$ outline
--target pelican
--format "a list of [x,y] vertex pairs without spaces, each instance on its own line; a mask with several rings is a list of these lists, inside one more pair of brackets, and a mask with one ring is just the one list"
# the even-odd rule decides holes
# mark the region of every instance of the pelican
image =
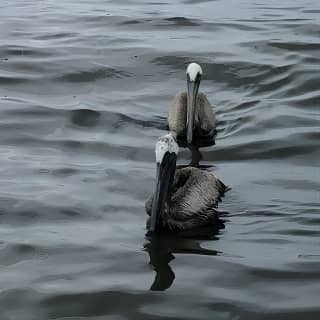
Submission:
[[156,158],[156,185],[154,193],[146,202],[145,206],[147,213],[150,217],[147,222],[147,229],[152,233],[159,233],[167,231],[177,232],[190,230],[209,226],[216,227],[219,222],[218,213],[216,209],[218,202],[228,189],[224,184],[211,173],[192,167],[187,167],[176,170],[176,161],[179,148],[177,143],[173,134],[170,133],[159,138],[156,144],[155,152]]
[[193,144],[199,146],[204,146],[213,145],[216,131],[216,123],[215,114],[212,107],[205,94],[201,93],[198,93],[201,79],[203,73],[200,65],[196,63],[192,63],[188,65],[186,72],[187,78],[187,92],[183,92],[176,95],[171,104],[168,117],[168,122],[169,130],[175,134],[180,145],[186,142],[189,144]]

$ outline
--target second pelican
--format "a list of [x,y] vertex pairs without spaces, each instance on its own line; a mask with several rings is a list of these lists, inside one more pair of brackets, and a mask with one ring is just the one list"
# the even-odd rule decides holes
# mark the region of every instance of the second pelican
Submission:
[[197,146],[204,146],[213,145],[216,131],[216,121],[215,114],[212,107],[205,94],[201,93],[198,93],[202,74],[202,68],[197,63],[192,63],[188,65],[186,73],[187,77],[187,92],[183,92],[176,95],[172,102],[169,112],[168,119],[169,130],[175,134],[180,144],[187,142],[189,144],[193,144]]

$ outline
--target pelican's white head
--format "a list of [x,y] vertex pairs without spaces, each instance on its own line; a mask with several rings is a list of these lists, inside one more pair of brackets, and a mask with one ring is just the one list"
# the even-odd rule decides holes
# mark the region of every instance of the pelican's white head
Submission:
[[174,136],[170,133],[160,137],[157,142],[155,147],[156,161],[157,163],[161,163],[163,160],[165,154],[168,153],[170,154],[173,153],[177,156],[179,148]]
[[202,69],[200,65],[196,63],[193,63],[189,64],[186,71],[187,77],[189,81],[194,82],[196,81],[199,76],[199,79],[202,75],[203,74]]

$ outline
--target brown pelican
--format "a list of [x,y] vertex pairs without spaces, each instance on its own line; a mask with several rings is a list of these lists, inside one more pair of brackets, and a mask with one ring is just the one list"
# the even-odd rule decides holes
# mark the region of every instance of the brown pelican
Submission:
[[212,107],[205,94],[201,93],[198,93],[202,74],[202,68],[197,63],[192,63],[188,65],[186,73],[187,75],[187,92],[183,92],[176,95],[172,102],[169,112],[168,119],[169,130],[175,134],[178,140],[180,145],[183,145],[185,142],[199,146],[204,146],[213,145],[216,131],[216,123],[215,114]]
[[156,232],[174,231],[175,232],[186,231],[207,226],[215,226],[219,223],[218,214],[216,210],[218,202],[227,190],[227,187],[211,173],[192,167],[188,167],[180,169],[176,169],[176,160],[179,147],[173,135],[170,133],[159,138],[156,144],[155,152],[156,156],[156,185],[154,194],[147,200],[145,205],[147,213],[150,217],[147,222],[147,228],[151,233]]

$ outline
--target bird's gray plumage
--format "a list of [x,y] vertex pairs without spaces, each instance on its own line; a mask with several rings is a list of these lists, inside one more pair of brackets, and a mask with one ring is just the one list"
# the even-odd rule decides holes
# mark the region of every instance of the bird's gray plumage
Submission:
[[[216,209],[219,201],[228,188],[218,179],[211,173],[192,167],[186,167],[188,168],[176,169],[173,183],[171,189],[171,195],[169,201],[166,203],[162,218],[163,228],[173,231],[181,231],[208,225],[213,225],[217,222],[218,216]],[[147,214],[150,216],[152,208],[153,195],[152,194],[145,204]]]
[[[216,130],[216,119],[214,111],[212,107],[205,94],[201,92],[197,94],[196,103],[194,125],[194,136],[195,140],[209,140],[214,138]],[[176,135],[178,141],[182,141],[186,139],[187,106],[187,92],[183,92],[176,95],[172,101],[168,116],[168,122],[169,130]]]

